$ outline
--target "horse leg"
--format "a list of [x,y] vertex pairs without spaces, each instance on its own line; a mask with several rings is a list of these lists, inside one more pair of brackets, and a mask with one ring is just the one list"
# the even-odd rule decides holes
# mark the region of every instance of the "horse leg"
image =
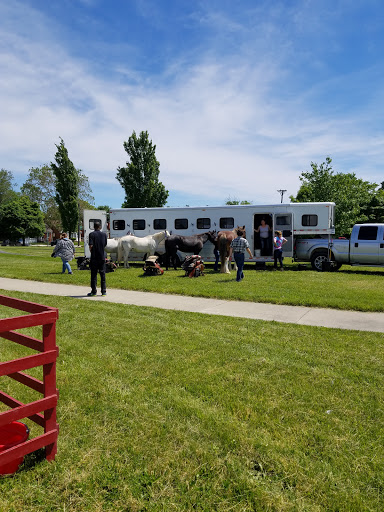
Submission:
[[174,268],[174,270],[177,270],[177,250],[172,253],[172,264]]
[[129,251],[124,251],[124,268],[129,268],[128,257],[129,259]]

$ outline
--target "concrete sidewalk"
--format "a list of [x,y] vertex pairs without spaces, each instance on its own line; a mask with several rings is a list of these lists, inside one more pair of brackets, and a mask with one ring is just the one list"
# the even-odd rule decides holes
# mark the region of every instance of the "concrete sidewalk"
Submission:
[[107,296],[87,297],[89,287],[66,284],[49,283],[0,278],[0,289],[11,291],[21,291],[49,295],[64,296],[97,302],[102,301],[132,305],[153,307],[164,309],[186,311],[217,315],[274,321],[297,324],[376,332],[384,333],[384,313],[369,313],[305,307],[234,301],[194,297],[112,289],[108,289]]

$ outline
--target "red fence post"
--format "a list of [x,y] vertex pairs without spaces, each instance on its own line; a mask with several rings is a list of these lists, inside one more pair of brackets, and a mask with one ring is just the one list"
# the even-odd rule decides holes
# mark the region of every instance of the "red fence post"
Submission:
[[[57,394],[56,383],[56,361],[49,364],[45,364],[43,367],[44,391],[44,397]],[[56,349],[58,353],[56,345],[56,336],[55,323],[49,324],[43,326],[43,334],[44,352]],[[44,411],[44,418],[45,422],[44,429],[45,433],[47,433],[58,428],[56,411],[56,407]],[[53,460],[57,452],[57,437],[56,441],[52,444],[46,446],[46,460]]]

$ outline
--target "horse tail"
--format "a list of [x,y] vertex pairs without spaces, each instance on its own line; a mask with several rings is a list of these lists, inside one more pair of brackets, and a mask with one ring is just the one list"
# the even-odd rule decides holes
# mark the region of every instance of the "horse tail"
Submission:
[[222,265],[225,261],[226,256],[227,258],[227,236],[224,234],[220,236],[220,237],[218,240],[218,249],[220,253],[220,259],[222,263]]

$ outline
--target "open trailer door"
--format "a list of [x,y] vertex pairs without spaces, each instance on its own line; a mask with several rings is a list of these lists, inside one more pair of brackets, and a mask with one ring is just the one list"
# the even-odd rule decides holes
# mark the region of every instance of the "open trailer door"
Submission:
[[275,213],[274,216],[274,231],[282,231],[283,237],[287,239],[287,243],[283,244],[283,256],[288,257],[293,257],[293,214],[291,213]]
[[94,224],[97,220],[101,225],[101,230],[108,234],[107,213],[106,211],[98,210],[84,210],[83,222],[84,234],[84,253],[85,257],[90,258],[89,241],[89,235],[94,229]]

